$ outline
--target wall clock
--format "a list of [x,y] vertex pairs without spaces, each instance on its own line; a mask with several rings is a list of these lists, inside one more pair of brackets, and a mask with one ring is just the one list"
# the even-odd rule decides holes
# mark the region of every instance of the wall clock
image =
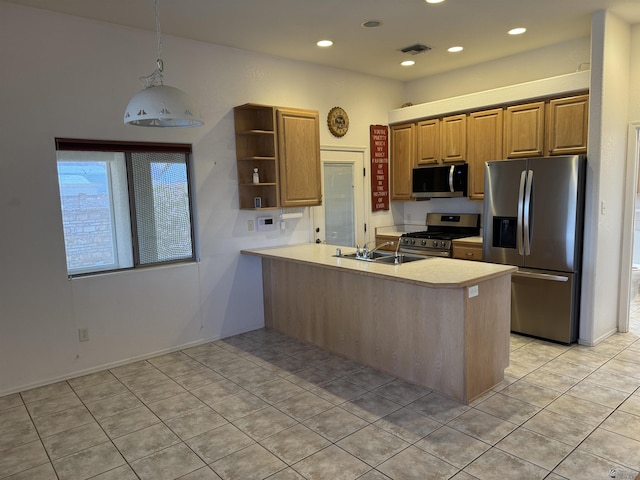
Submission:
[[336,137],[340,137],[344,136],[347,132],[349,127],[349,119],[347,114],[345,110],[340,107],[333,107],[328,114],[327,121],[328,127],[331,133]]

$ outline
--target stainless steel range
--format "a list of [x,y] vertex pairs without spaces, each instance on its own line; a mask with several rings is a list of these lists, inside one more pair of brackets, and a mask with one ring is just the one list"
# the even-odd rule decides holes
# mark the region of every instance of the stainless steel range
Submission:
[[452,257],[452,240],[472,236],[480,235],[480,214],[456,214],[428,213],[426,220],[426,230],[422,231],[405,233],[400,238],[399,251],[406,254],[429,256]]

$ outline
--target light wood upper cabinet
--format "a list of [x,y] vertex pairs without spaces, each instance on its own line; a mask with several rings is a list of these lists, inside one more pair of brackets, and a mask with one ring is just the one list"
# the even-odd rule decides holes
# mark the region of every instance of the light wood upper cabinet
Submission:
[[507,107],[505,113],[505,156],[508,158],[521,158],[535,156],[542,156],[544,151],[545,101],[540,101],[526,104],[511,106]]
[[[281,108],[266,105],[246,104],[234,108],[234,116],[239,198],[239,208],[244,209],[272,209],[284,207],[320,205],[321,201],[320,154],[319,139],[319,116],[317,111]],[[253,183],[254,168],[258,170],[259,182]]]
[[319,128],[319,115],[317,111],[279,108],[277,114],[281,207],[311,206],[321,205],[321,174]]
[[411,200],[412,186],[412,169],[415,165],[416,141],[416,125],[414,123],[391,126],[390,131],[391,151],[390,160],[391,164],[390,168],[391,184],[391,200]]
[[441,155],[443,163],[466,161],[466,141],[467,137],[466,130],[466,124],[467,118],[466,114],[460,114],[442,118],[441,127]]
[[497,108],[479,112],[473,112],[469,115],[468,124],[467,153],[469,168],[468,190],[469,198],[474,199],[482,199],[484,195],[484,166],[486,161],[503,159],[503,108]]
[[417,165],[439,164],[440,160],[440,145],[441,141],[440,136],[440,119],[436,118],[434,119],[425,120],[417,123]]
[[586,153],[587,149],[588,130],[589,96],[586,94],[570,97],[550,100],[548,108],[547,137],[547,154],[551,155],[574,154]]

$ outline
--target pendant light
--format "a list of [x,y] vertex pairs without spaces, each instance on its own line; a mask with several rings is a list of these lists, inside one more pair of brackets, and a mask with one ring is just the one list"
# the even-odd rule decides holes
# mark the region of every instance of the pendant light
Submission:
[[159,16],[158,0],[155,0],[155,14],[158,54],[155,71],[151,75],[139,78],[145,88],[132,97],[127,106],[124,116],[124,124],[153,127],[189,127],[200,126],[204,124],[203,120],[195,112],[193,104],[188,94],[177,88],[163,85],[163,73],[164,67],[162,57],[162,45]]

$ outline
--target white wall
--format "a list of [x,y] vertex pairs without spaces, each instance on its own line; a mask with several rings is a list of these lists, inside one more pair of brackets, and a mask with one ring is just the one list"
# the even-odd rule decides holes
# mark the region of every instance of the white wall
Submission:
[[618,330],[618,301],[620,286],[623,227],[625,179],[627,152],[628,106],[630,95],[629,76],[631,59],[630,52],[630,26],[612,14],[601,11],[594,14],[592,20],[592,86],[590,100],[589,154],[585,214],[585,239],[580,330],[579,337],[582,343],[595,344]]
[[[289,221],[290,230],[264,233],[247,232],[247,221],[257,214],[238,210],[232,107],[249,102],[315,109],[321,113],[321,144],[369,147],[369,124],[386,124],[387,112],[402,102],[402,83],[166,36],[162,37],[166,84],[181,88],[200,100],[207,125],[193,129],[148,129],[123,125],[122,116],[129,98],[141,88],[137,78],[153,72],[156,55],[155,34],[0,2],[0,54],[3,119],[0,129],[0,208],[0,395],[159,352],[263,326],[260,259],[239,255],[242,248],[309,241],[310,226],[308,208],[302,219]],[[55,156],[54,137],[135,141],[181,142],[193,144],[200,263],[110,274],[71,280],[67,279]],[[346,109],[352,124],[348,134],[340,140],[331,136],[324,124],[328,110],[338,105]],[[372,218],[373,225],[394,224],[391,213],[376,213]],[[90,342],[78,343],[77,328],[89,327]]]
[[406,102],[418,104],[514,85],[566,74],[589,68],[590,56],[590,43],[587,37],[531,51],[524,54],[511,56],[475,65],[409,82],[406,86]]

